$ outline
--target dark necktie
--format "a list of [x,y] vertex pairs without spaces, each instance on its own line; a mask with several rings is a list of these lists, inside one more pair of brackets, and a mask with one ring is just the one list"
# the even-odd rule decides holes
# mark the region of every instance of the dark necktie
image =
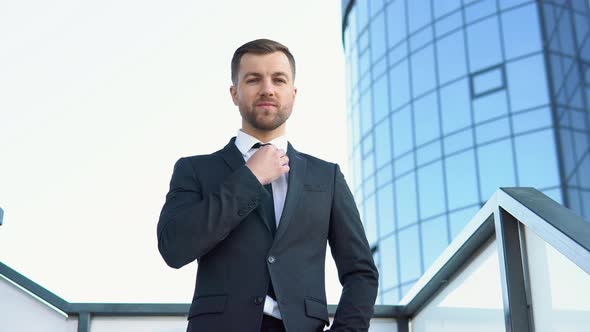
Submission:
[[[273,238],[276,232],[276,221],[274,205],[274,199],[273,195],[272,184],[271,183],[264,185],[265,188],[270,195],[270,199],[264,200],[262,205],[264,214],[269,225]],[[257,149],[261,147],[266,145],[270,145],[270,143],[257,143],[252,146],[253,149]]]
[[[264,186],[269,193],[271,198],[263,201],[261,205],[265,218],[269,225],[273,239],[276,232],[276,220],[274,206],[274,201],[272,188],[272,184],[270,183]],[[276,299],[276,297],[272,283],[270,280],[268,291],[268,295],[274,299]],[[257,143],[252,146],[253,149],[257,149],[261,147],[266,145],[270,145],[270,143],[260,144],[262,143]]]

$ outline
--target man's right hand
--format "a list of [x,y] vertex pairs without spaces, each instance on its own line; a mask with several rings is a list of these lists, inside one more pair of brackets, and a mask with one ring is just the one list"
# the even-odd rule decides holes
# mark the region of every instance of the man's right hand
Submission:
[[247,166],[257,178],[262,185],[270,183],[278,178],[282,175],[289,172],[289,160],[284,150],[278,149],[272,145],[266,145],[259,148],[249,159],[246,164]]

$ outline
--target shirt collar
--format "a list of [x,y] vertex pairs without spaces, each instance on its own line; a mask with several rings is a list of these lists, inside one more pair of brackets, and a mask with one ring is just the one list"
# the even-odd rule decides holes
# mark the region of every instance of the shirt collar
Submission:
[[238,130],[235,141],[236,146],[242,154],[242,155],[246,155],[249,150],[251,149],[254,144],[259,143],[270,143],[279,149],[287,151],[288,143],[287,139],[285,135],[277,137],[269,142],[262,142],[256,138],[246,133],[241,130]]

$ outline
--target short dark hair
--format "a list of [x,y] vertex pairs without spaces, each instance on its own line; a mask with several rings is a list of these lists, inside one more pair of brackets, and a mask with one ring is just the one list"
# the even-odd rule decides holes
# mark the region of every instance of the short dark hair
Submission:
[[238,73],[242,56],[247,53],[251,53],[259,55],[263,55],[278,52],[284,53],[288,59],[291,67],[293,78],[294,80],[296,71],[295,66],[295,59],[287,47],[281,43],[268,39],[258,39],[249,42],[239,47],[234,53],[231,62],[231,79],[233,84],[236,85],[238,80]]

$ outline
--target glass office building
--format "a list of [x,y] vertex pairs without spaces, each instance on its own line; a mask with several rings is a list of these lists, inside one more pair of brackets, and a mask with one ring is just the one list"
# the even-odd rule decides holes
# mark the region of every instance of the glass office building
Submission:
[[343,0],[343,41],[346,59],[348,114],[352,186],[381,275],[378,304],[394,304],[401,298],[498,187],[519,186],[534,187],[590,219],[590,124],[588,114],[590,98],[590,13],[587,1],[457,0]]

